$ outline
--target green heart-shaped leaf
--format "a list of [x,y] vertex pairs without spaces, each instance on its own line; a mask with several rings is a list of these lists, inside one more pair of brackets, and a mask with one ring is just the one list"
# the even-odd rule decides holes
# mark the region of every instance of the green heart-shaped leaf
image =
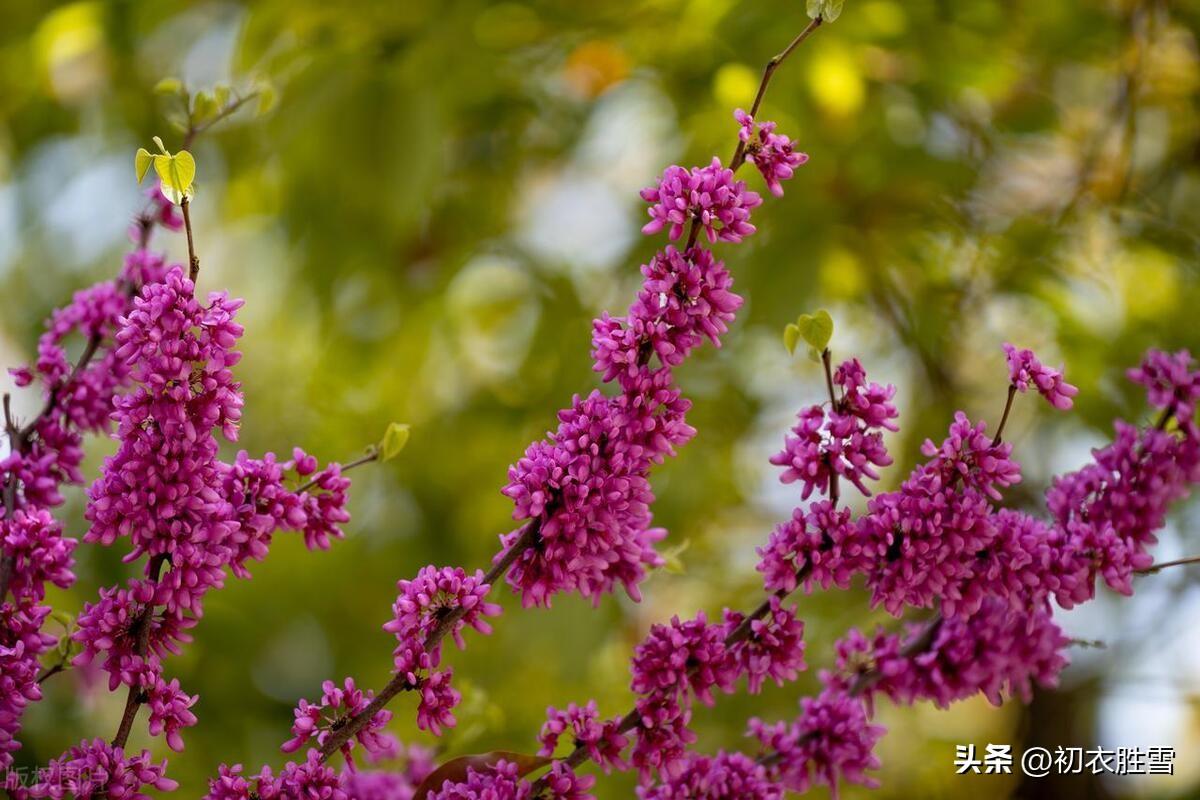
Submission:
[[796,346],[800,338],[800,328],[794,323],[790,323],[784,328],[783,339],[786,348],[789,354],[794,354]]
[[379,445],[379,452],[381,460],[385,462],[393,459],[405,448],[410,436],[410,425],[392,422],[388,427]]
[[144,148],[139,148],[135,155],[135,170],[138,183],[141,183],[154,161],[155,157]]
[[163,193],[174,203],[178,205],[192,196],[192,184],[196,171],[196,167],[194,159],[188,151],[184,150],[172,155],[162,155],[154,156],[154,163],[155,169],[161,181]]
[[832,23],[837,20],[841,13],[844,5],[844,0],[825,0],[824,9],[822,16],[823,21]]
[[217,102],[212,95],[204,91],[200,91],[195,94],[192,102],[191,117],[194,123],[202,123],[213,118],[218,114],[220,110]]
[[826,310],[822,309],[810,314],[802,314],[797,320],[796,324],[800,337],[814,349],[820,352],[826,349],[832,337],[834,327],[832,318]]

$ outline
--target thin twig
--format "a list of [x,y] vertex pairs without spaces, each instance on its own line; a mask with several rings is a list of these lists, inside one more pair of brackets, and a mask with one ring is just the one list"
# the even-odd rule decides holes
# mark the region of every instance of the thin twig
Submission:
[[[377,450],[373,450],[363,456],[340,466],[341,473],[350,471],[358,467],[378,460],[379,454]],[[316,486],[320,479],[319,475],[311,479],[297,488],[295,493],[299,494],[309,490]]]
[[190,126],[183,139],[181,149],[188,149],[194,141],[197,136],[234,113],[247,103],[258,97],[260,93],[256,90],[245,95],[227,106],[213,118],[198,126]]
[[[130,686],[128,692],[125,706],[117,732],[112,741],[112,747],[125,748],[139,708],[145,699],[145,690],[137,686]],[[148,651],[152,619],[155,607],[152,599],[144,607],[132,625],[131,630],[136,632],[136,640],[134,650],[135,655],[145,657]],[[153,584],[157,583],[167,558],[166,554],[159,554],[152,557],[149,563],[149,581]]]
[[[807,27],[790,42],[786,48],[767,62],[754,100],[749,113],[752,118],[757,115],[773,75],[780,65],[813,33],[822,25],[823,20],[819,16],[811,20]],[[740,140],[730,161],[729,167],[736,172],[745,160],[746,143]]]
[[[321,760],[326,760],[348,741],[397,695],[404,691],[420,688],[409,683],[405,674],[396,674],[368,705],[364,710],[347,719],[343,725],[330,736],[320,750]],[[540,537],[541,518],[534,518],[523,527],[520,535],[486,574],[483,583],[492,586],[505,575],[514,562],[530,547],[534,546]],[[444,613],[436,626],[428,635],[424,643],[424,652],[432,652],[450,632],[458,621],[467,613],[467,609],[459,607]]]
[[1191,556],[1189,557],[1153,564],[1148,567],[1133,570],[1134,575],[1151,575],[1172,567],[1200,564],[1200,556]]
[[1007,424],[1017,390],[1016,384],[1010,384],[1008,388],[1006,401],[1000,422],[991,443],[992,448],[1001,444],[1003,432]]
[[195,249],[192,225],[190,215],[190,198],[186,197],[182,197],[181,206],[182,214],[184,219],[189,257],[189,278],[194,285],[199,273],[200,262]]

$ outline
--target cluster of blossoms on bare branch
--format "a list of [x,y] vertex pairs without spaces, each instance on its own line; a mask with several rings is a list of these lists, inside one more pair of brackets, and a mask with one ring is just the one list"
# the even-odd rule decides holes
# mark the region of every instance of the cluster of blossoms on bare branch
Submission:
[[[300,699],[283,753],[297,754],[278,771],[221,765],[205,800],[587,800],[597,777],[576,771],[587,760],[608,771],[636,771],[642,800],[772,800],[816,786],[875,785],[876,744],[886,731],[872,720],[877,700],[945,706],[980,693],[995,704],[1057,682],[1069,644],[1053,613],[1093,599],[1099,582],[1128,595],[1170,508],[1200,479],[1200,374],[1189,354],[1152,351],[1130,375],[1161,413],[1155,426],[1116,423],[1115,439],[1082,468],[1052,481],[1042,516],[1001,505],[1022,471],[1002,433],[1017,394],[1034,391],[1056,409],[1069,410],[1078,390],[1030,351],[1004,344],[1009,373],[1003,417],[993,429],[960,411],[895,490],[876,492],[879,470],[892,464],[885,437],[899,429],[894,387],[872,382],[858,358],[834,364],[827,330],[803,333],[824,368],[828,397],[803,409],[772,462],[797,490],[797,506],[757,550],[764,600],[749,613],[728,609],[652,625],[630,659],[632,709],[610,718],[591,700],[548,709],[537,757],[503,754],[435,767],[431,752],[401,745],[387,731],[393,698],[412,693],[418,726],[436,736],[453,726],[460,697],[442,647],[447,636],[462,650],[469,630],[486,635],[501,611],[492,594],[503,579],[526,607],[544,607],[566,592],[598,602],[619,588],[637,601],[649,572],[665,563],[655,546],[668,534],[653,523],[651,472],[695,435],[675,369],[707,341],[719,348],[743,303],[714,247],[741,242],[756,231],[750,217],[763,200],[735,175],[749,161],[775,197],[807,158],[773,123],[754,119],[775,66],[821,23],[820,16],[768,68],[751,113],[737,111],[738,147],[729,164],[668,168],[642,196],[649,204],[646,234],[666,232],[669,242],[642,268],[643,282],[625,314],[594,320],[591,356],[605,389],[574,397],[550,432],[511,465],[504,488],[519,527],[503,535],[489,571],[431,565],[400,581],[385,631],[395,637],[392,679],[378,691],[360,689],[352,677],[324,681],[318,700]],[[50,318],[34,364],[12,371],[19,385],[42,384],[44,410],[22,426],[4,406],[11,451],[0,464],[4,493],[0,609],[0,769],[11,765],[23,712],[41,697],[40,681],[70,665],[97,664],[127,703],[114,738],[84,740],[50,763],[33,785],[7,785],[13,798],[142,798],[146,789],[172,790],[166,763],[125,749],[140,709],[146,706],[149,732],[180,752],[199,701],[167,673],[167,660],[188,642],[208,594],[267,556],[277,531],[297,531],[311,550],[323,550],[344,534],[349,478],[297,448],[289,459],[220,456],[220,440],[236,441],[244,402],[237,378],[240,303],[219,292],[197,299],[187,192],[177,186],[171,203],[157,188],[133,229],[136,245],[118,279],[85,290]],[[692,712],[724,695],[790,683],[808,668],[804,621],[792,594],[845,588],[865,585],[873,605],[909,622],[903,630],[847,631],[824,660],[819,693],[803,700],[790,720],[747,719],[748,752],[697,753]],[[81,484],[82,436],[110,432],[119,445],[88,490],[86,543],[127,548],[126,561],[141,563],[140,576],[104,590],[78,614],[60,663],[43,673],[42,657],[65,644],[49,633],[45,586],[69,587],[75,546],[52,515],[65,484]],[[148,247],[155,227],[188,231],[191,268],[168,264]],[[87,341],[79,361],[69,363],[63,342],[75,333]],[[859,515],[842,504],[847,486],[869,498]]]
[[[239,454],[232,464],[220,460],[217,436],[236,441],[243,400],[232,370],[240,358],[235,346],[243,330],[234,320],[241,303],[216,292],[200,302],[182,265],[170,265],[149,246],[156,226],[177,232],[185,225],[178,209],[155,187],[131,231],[136,245],[119,277],[77,293],[71,304],[51,314],[34,365],[11,370],[20,387],[40,382],[45,404],[35,418],[22,426],[5,407],[10,451],[0,466],[4,490],[3,561],[0,565],[0,663],[4,688],[0,711],[0,761],[13,797],[59,797],[70,780],[81,784],[67,789],[77,797],[134,796],[144,786],[171,789],[163,764],[153,764],[147,751],[125,754],[124,747],[141,706],[148,709],[148,730],[178,752],[184,748],[183,731],[196,723],[196,699],[165,673],[164,660],[190,640],[189,631],[203,615],[203,596],[222,585],[227,572],[247,578],[249,562],[265,558],[274,532],[284,529],[300,531],[311,548],[327,548],[349,518],[345,508],[349,483],[335,463],[319,470],[315,459],[297,448],[288,462]],[[126,710],[113,740],[85,740],[43,769],[33,785],[15,785],[16,773],[8,773],[25,707],[41,698],[40,682],[54,672],[94,663],[107,675],[109,691],[126,690]],[[102,590],[97,601],[84,605],[64,643],[49,632],[45,586],[72,586],[75,539],[67,537],[49,510],[63,502],[62,486],[82,483],[83,435],[108,432],[120,443],[88,490],[85,542],[108,547],[127,542],[126,562],[143,562],[142,576]],[[84,352],[73,365],[67,360],[66,343],[73,334],[85,339]],[[43,673],[41,658],[54,649],[63,650],[63,661]]]

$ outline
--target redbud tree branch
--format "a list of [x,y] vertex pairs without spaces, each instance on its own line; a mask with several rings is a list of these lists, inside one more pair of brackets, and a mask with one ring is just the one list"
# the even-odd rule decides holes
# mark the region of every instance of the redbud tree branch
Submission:
[[[139,709],[146,699],[144,691],[138,687],[131,686],[128,691],[125,708],[116,734],[112,742],[114,746],[124,747],[126,743]],[[150,625],[155,610],[154,603],[147,603],[130,628],[137,637],[135,653],[143,657],[147,654],[149,641]],[[378,451],[374,451],[347,463],[340,468],[342,473],[348,472],[358,467],[378,460]],[[162,568],[169,560],[167,555],[161,554],[153,557],[150,562],[150,582],[157,582]],[[39,683],[58,673],[67,669],[67,663],[61,662],[44,671],[37,679]],[[319,479],[315,478],[298,487],[296,493],[302,493],[317,485]]]
[[[322,761],[326,760],[359,731],[401,691],[415,689],[403,674],[396,674],[362,711],[349,717],[326,741],[320,750]],[[525,523],[520,535],[486,574],[483,582],[493,587],[507,574],[508,570],[525,551],[537,544],[540,534],[540,517]],[[752,115],[758,111],[773,75],[778,68],[823,22],[818,17],[790,42],[786,48],[768,61],[751,109]],[[437,646],[452,628],[466,613],[466,609],[455,609],[448,612],[442,610],[438,612],[442,617],[438,625],[428,636],[425,643],[426,652]],[[745,143],[739,142],[729,166],[735,173],[745,161]],[[742,623],[748,632],[751,623],[769,610],[769,600]],[[699,219],[693,216],[688,238],[688,248],[695,244],[698,237]],[[637,724],[636,711],[632,711],[622,720],[621,731],[628,731]],[[587,753],[577,748],[566,761],[573,766],[587,759]],[[534,785],[540,790],[541,781]]]
[[[332,733],[320,750],[322,761],[326,760],[337,751],[396,696],[404,691],[419,688],[408,682],[407,677],[402,673],[397,673],[361,712],[348,718],[343,725]],[[483,582],[490,586],[494,586],[522,554],[538,540],[541,524],[540,517],[526,523],[517,539],[485,575]],[[439,622],[426,638],[424,645],[425,652],[432,652],[467,612],[467,608],[457,607],[452,609],[442,608],[437,611]]]
[[[95,332],[88,340],[83,351],[66,379],[49,389],[45,403],[38,414],[23,426],[17,426],[9,411],[7,395],[5,401],[6,427],[12,453],[27,453],[39,426],[57,410],[65,389],[70,386],[89,365],[96,355],[103,340],[102,334]],[[3,488],[5,518],[11,518],[18,506],[17,494],[19,481],[15,472],[9,472]],[[6,552],[0,560],[0,603],[7,595],[13,574],[14,557]],[[138,249],[144,249],[147,245],[154,222],[147,213],[142,213],[137,220],[139,231]],[[125,289],[131,293],[135,288],[130,285]]]
[[[147,699],[143,688],[132,684],[128,689],[125,707],[116,733],[112,741],[112,746],[123,748],[126,744],[139,709],[143,702]],[[152,598],[141,610],[131,629],[136,636],[135,655],[144,658],[148,652],[151,621],[156,607]],[[185,223],[190,261],[189,277],[194,286],[199,270],[199,260],[196,256],[189,210],[189,199],[185,194],[180,203]],[[157,554],[149,560],[148,579],[151,584],[157,584],[163,566],[168,560],[168,554]]]

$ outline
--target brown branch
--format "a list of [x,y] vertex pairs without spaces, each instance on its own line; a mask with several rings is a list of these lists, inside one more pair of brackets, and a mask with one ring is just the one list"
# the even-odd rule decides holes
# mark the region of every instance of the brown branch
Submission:
[[[811,20],[807,27],[792,40],[784,50],[770,59],[765,66],[762,78],[749,113],[751,117],[757,115],[773,75],[780,65],[813,33],[822,25],[823,20],[818,17]],[[736,172],[745,161],[746,143],[740,140],[730,161],[729,168]]]
[[1162,570],[1174,567],[1191,565],[1200,563],[1200,556],[1191,556],[1189,557],[1153,564],[1151,566],[1134,570],[1132,574],[1139,575],[1150,575],[1158,573]]
[[[342,465],[340,469],[342,473],[348,472],[358,467],[378,460],[379,454],[377,450],[373,449],[369,452],[361,457]],[[297,494],[302,493],[311,489],[317,485],[320,479],[318,472],[318,476],[312,478],[300,486],[296,490]]]
[[[102,341],[102,336],[98,333],[90,337],[84,351],[74,365],[68,377],[49,391],[46,401],[39,413],[24,426],[18,428],[11,415],[9,398],[6,394],[4,400],[5,423],[10,442],[10,448],[12,452],[26,453],[29,445],[42,422],[55,412],[65,389],[71,385],[94,358]],[[3,490],[5,517],[12,517],[17,507],[17,490],[19,481],[15,472],[9,472]],[[6,553],[0,560],[0,603],[8,595],[15,565],[14,557]]]
[[1017,388],[1015,384],[1010,384],[1007,391],[1006,402],[1003,411],[1001,419],[991,442],[991,447],[996,447],[1001,443],[1003,433],[1009,418],[1010,413],[1014,403],[1014,399],[1017,392]]
[[198,135],[204,132],[233,114],[247,103],[258,97],[260,93],[256,90],[241,97],[229,104],[210,120],[198,126],[190,125],[182,141],[181,149],[187,150]]
[[[419,688],[409,683],[405,675],[397,673],[374,698],[363,711],[346,719],[345,723],[330,736],[320,750],[322,761],[326,760],[347,742],[396,696],[402,692]],[[525,523],[520,535],[486,574],[482,582],[492,587],[504,576],[515,561],[529,548],[535,545],[540,536],[540,517]],[[426,652],[432,652],[450,632],[454,626],[468,611],[463,608],[454,608],[441,615],[439,622],[426,638],[424,648]]]
[[[115,736],[112,741],[112,747],[125,748],[139,708],[145,700],[145,692],[141,687],[129,686],[125,708]],[[152,619],[154,611],[154,604],[152,600],[143,608],[130,629],[136,633],[135,654],[142,657],[148,653]],[[149,579],[151,583],[157,583],[167,558],[164,553],[152,557],[149,563]]]
[[192,282],[194,286],[198,276],[200,266],[200,262],[195,249],[192,225],[190,215],[190,198],[184,196],[180,204],[185,225],[186,234],[189,256],[189,278]]

